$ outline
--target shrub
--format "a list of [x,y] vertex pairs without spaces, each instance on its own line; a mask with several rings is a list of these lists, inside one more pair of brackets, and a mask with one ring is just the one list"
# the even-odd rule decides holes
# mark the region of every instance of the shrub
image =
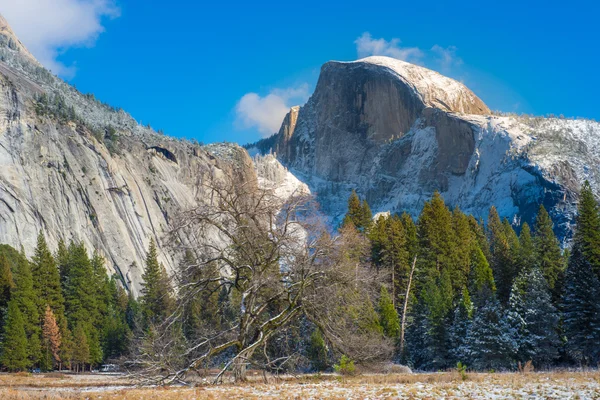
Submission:
[[336,373],[343,375],[355,375],[356,373],[356,368],[354,364],[354,361],[349,358],[345,355],[343,355],[340,359],[339,363],[334,365],[334,369]]
[[468,378],[466,371],[467,370],[467,366],[463,364],[459,361],[457,364],[457,368],[456,369],[460,376],[463,381],[467,380]]

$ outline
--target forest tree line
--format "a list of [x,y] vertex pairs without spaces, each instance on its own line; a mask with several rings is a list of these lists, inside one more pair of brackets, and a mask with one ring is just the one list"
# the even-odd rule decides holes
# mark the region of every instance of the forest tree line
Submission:
[[[347,214],[343,224],[353,226],[370,241],[370,253],[365,257],[377,270],[386,272],[393,306],[389,308],[388,292],[382,287],[378,310],[383,333],[396,342],[396,359],[421,370],[442,370],[454,367],[459,363],[475,370],[510,370],[529,361],[537,368],[548,368],[559,365],[596,366],[600,361],[600,220],[599,208],[589,184],[585,182],[581,190],[572,249],[563,251],[553,231],[553,223],[544,206],[540,206],[533,228],[526,223],[516,227],[506,219],[501,220],[495,207],[491,206],[486,224],[466,215],[457,208],[450,210],[437,192],[425,205],[416,223],[408,214],[379,217],[373,222],[368,204],[353,193],[349,200]],[[403,337],[402,322],[406,327],[406,341]],[[407,312],[401,307],[407,303]]]
[[[533,226],[514,226],[491,207],[486,223],[447,206],[437,192],[425,205],[416,222],[409,214],[373,217],[367,203],[353,192],[348,201],[348,212],[336,233],[308,219],[306,200],[281,201],[264,193],[240,193],[240,186],[212,187],[219,207],[193,209],[181,215],[181,227],[164,245],[184,252],[179,267],[169,275],[159,262],[157,245],[151,240],[145,263],[141,295],[136,301],[116,277],[108,277],[103,259],[96,251],[90,256],[82,243],[60,244],[53,255],[41,233],[32,259],[8,246],[0,245],[0,290],[1,334],[0,363],[5,370],[70,368],[79,371],[117,358],[138,370],[141,375],[164,383],[183,382],[189,372],[213,368],[232,371],[236,379],[244,380],[246,368],[257,368],[272,372],[329,370],[355,363],[399,362],[420,370],[443,370],[461,364],[475,370],[510,370],[530,360],[537,369],[563,365],[596,365],[600,360],[600,210],[588,182],[582,186],[572,249],[562,251],[549,215],[541,205]],[[227,236],[226,244],[189,240],[216,234]]]
[[0,335],[0,366],[7,371],[70,369],[80,371],[96,367],[108,359],[117,359],[128,352],[138,308],[137,302],[127,292],[114,276],[108,276],[104,258],[96,251],[90,256],[83,243],[71,242],[68,246],[61,240],[54,255],[48,247],[44,236],[41,232],[37,239],[37,245],[32,258],[28,260],[23,250],[18,251],[7,245],[0,245]]

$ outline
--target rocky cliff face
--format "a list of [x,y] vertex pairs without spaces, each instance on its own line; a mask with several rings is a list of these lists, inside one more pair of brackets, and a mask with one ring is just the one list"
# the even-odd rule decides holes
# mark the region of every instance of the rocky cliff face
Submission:
[[[41,67],[16,38],[4,20],[0,16],[0,242],[23,248],[31,257],[39,230],[44,232],[51,248],[55,248],[59,240],[83,240],[89,249],[98,249],[107,259],[109,268],[123,277],[123,282],[135,293],[139,291],[145,254],[150,238],[154,238],[160,246],[165,233],[170,229],[173,217],[180,211],[211,200],[204,194],[201,183],[208,175],[265,185],[288,194],[295,185],[302,186],[275,160],[257,159],[256,166],[245,151],[240,146],[220,144],[204,146],[159,135],[150,129],[139,125],[125,112],[100,103],[91,96],[82,94]],[[176,265],[178,256],[161,247],[160,259],[171,271]]]
[[[424,68],[384,57],[371,57],[351,63],[330,62],[324,65],[315,92],[304,107],[291,110],[278,135],[272,139],[272,149],[280,160],[317,194],[323,209],[338,223],[345,210],[348,193],[354,188],[369,201],[374,211],[409,212],[416,216],[435,190],[440,192],[448,203],[485,220],[490,205],[495,205],[503,216],[515,221],[518,215],[531,222],[540,204],[544,204],[554,218],[556,231],[563,239],[569,239],[580,183],[587,178],[596,190],[600,187],[598,168],[599,160],[600,124],[591,121],[501,116],[492,116],[486,105],[462,84]],[[296,123],[289,124],[293,115]]]

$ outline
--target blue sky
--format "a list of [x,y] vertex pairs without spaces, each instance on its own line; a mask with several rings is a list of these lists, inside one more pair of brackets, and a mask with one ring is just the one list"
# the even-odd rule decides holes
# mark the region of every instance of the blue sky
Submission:
[[493,109],[538,114],[552,113],[600,119],[600,62],[598,17],[600,6],[593,2],[492,1],[488,2],[455,1],[405,2],[401,1],[287,2],[233,2],[120,0],[0,0],[0,10],[25,44],[46,65],[84,92],[92,92],[101,100],[123,108],[144,124],[148,123],[172,136],[194,138],[205,143],[224,140],[248,143],[275,131],[286,107],[305,101],[315,87],[321,65],[329,60],[354,60],[360,56],[376,53],[394,56],[424,65],[464,82]]

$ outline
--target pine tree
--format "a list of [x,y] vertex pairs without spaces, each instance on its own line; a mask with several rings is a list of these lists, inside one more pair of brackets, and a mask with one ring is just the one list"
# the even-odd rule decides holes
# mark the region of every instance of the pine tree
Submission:
[[11,270],[11,266],[7,258],[4,254],[0,253],[0,321],[3,321],[7,311],[8,304],[11,298],[11,291],[14,286],[13,278]]
[[360,227],[364,233],[368,233],[373,223],[372,221],[373,217],[371,209],[366,200],[363,199],[361,203],[361,212]]
[[593,266],[585,254],[580,242],[576,242],[573,248],[566,273],[562,304],[564,333],[567,339],[566,349],[568,354],[576,361],[585,365],[595,365],[600,359],[600,304],[598,300],[600,296],[600,281],[593,272]]
[[64,286],[67,274],[68,274],[69,262],[69,253],[68,248],[65,243],[63,239],[60,239],[58,243],[58,248],[55,257],[56,262],[58,266],[59,270],[61,284]]
[[408,257],[407,242],[403,224],[400,218],[395,215],[387,219],[385,234],[385,239],[383,243],[381,254],[381,261],[383,266],[391,271],[392,280],[391,278],[392,287],[392,303],[395,305],[398,298],[403,298],[405,294],[410,270]]
[[475,296],[477,303],[486,299],[491,294],[495,292],[496,288],[492,270],[481,249],[477,246],[473,248],[473,253],[471,258],[472,262],[470,270],[469,288],[469,292]]
[[536,251],[532,237],[531,232],[529,225],[525,222],[523,223],[519,237],[520,249],[520,253],[518,261],[518,271],[527,271],[533,268],[537,264],[537,260]]
[[109,282],[110,296],[111,299],[108,306],[108,314],[105,325],[102,331],[103,343],[103,353],[106,358],[117,358],[127,353],[129,349],[132,334],[127,322],[127,311],[129,302],[129,298],[126,291],[115,276],[112,276]]
[[426,347],[423,354],[427,355],[425,362],[422,366],[424,369],[437,370],[446,368],[450,366],[451,356],[449,352],[450,348],[450,338],[448,329],[451,325],[451,320],[453,308],[453,294],[451,280],[448,272],[444,270],[438,279],[429,281],[422,290],[421,296],[427,321],[424,326],[427,328],[424,346]]
[[455,247],[452,239],[454,234],[452,223],[452,217],[451,213],[444,203],[439,193],[436,192],[430,202],[425,203],[418,222],[418,229],[419,247],[417,283],[419,288],[428,282],[439,277],[442,271],[447,270],[450,276],[454,276],[455,262]]
[[[182,289],[178,293],[181,299],[186,299],[182,302],[183,306],[183,328],[184,334],[187,338],[192,339],[200,335],[204,335],[209,331],[217,331],[223,328],[219,314],[219,306],[220,284],[218,280],[221,277],[216,264],[212,263],[200,267],[196,264],[196,260],[191,252],[187,251],[180,265],[179,272],[180,279],[179,284]],[[197,291],[197,283],[209,280],[214,278],[214,281],[206,284],[205,290]]]
[[473,317],[474,307],[467,289],[464,289],[458,304],[455,309],[452,324],[449,333],[450,342],[451,346],[450,350],[450,354],[453,364],[459,362],[466,363],[468,356],[465,347],[467,344],[467,336]]
[[[100,302],[99,297],[104,296],[105,289],[104,282],[98,282],[97,276],[99,272],[95,271],[84,244],[71,242],[67,251],[69,255],[64,284],[65,310],[71,331],[79,325],[82,326],[87,336],[87,344],[90,353],[89,364],[99,364],[103,358],[100,334],[105,322],[100,312]],[[104,268],[102,262],[98,268]]]
[[496,298],[492,296],[482,305],[475,310],[474,317],[469,329],[464,349],[465,353],[468,357],[467,364],[478,370],[507,370],[514,366],[516,351],[515,330],[510,324],[500,304]]
[[0,357],[0,363],[10,371],[21,371],[27,368],[29,364],[27,346],[27,338],[24,326],[23,318],[16,302],[11,300],[8,305],[8,309],[6,317],[5,328],[2,343],[2,353]]
[[411,260],[411,262],[418,253],[418,246],[419,246],[417,234],[417,228],[412,218],[408,213],[404,212],[400,218],[402,222],[404,229],[406,240],[406,246],[408,254],[408,260]]
[[502,304],[507,304],[514,275],[509,243],[506,233],[505,227],[500,220],[496,208],[492,206],[489,213],[487,230],[491,256],[490,265],[493,272],[495,284],[497,288],[497,294],[498,298]]
[[355,190],[352,191],[348,199],[348,209],[343,221],[342,225],[346,225],[350,223],[354,225],[354,227],[360,230],[360,226],[362,221],[363,216],[363,212],[360,200]]
[[548,284],[539,268],[535,267],[531,269],[523,271],[515,281],[511,292],[510,301],[509,321],[516,330],[516,335],[518,350],[517,357],[519,361],[524,362],[531,360],[535,366],[548,366],[558,358],[558,351],[560,344],[558,333],[559,316],[555,307],[553,306]]
[[352,224],[359,232],[364,233],[368,232],[372,224],[372,213],[366,200],[360,200],[355,190],[353,190],[348,200],[348,210],[344,218],[342,225]]
[[466,287],[468,283],[468,279],[471,265],[471,258],[474,246],[477,246],[476,238],[468,218],[457,206],[452,213],[452,221],[454,233],[452,237],[447,239],[453,241],[455,257],[453,272],[452,276],[453,286],[456,293],[460,293],[462,289]]
[[17,305],[22,315],[28,344],[28,357],[29,361],[27,367],[29,367],[37,363],[41,357],[40,326],[40,318],[37,305],[37,297],[33,285],[33,280],[30,264],[22,251],[15,266],[14,281],[15,285],[11,295],[13,300]]
[[59,331],[61,335],[61,344],[59,352],[60,361],[59,365],[59,369],[62,369],[64,367],[71,368],[71,363],[73,359],[73,353],[74,347],[73,336],[69,328],[65,325],[63,326],[59,326]]
[[381,215],[374,223],[369,233],[369,238],[371,242],[371,256],[373,264],[379,269],[384,267],[385,259],[385,249],[388,239],[388,224],[389,218],[383,215]]
[[33,287],[36,297],[36,303],[40,320],[39,322],[40,328],[42,323],[41,319],[44,315],[46,306],[49,305],[54,312],[59,324],[64,320],[64,300],[61,288],[59,270],[54,258],[48,248],[43,234],[40,230],[37,241],[37,244],[31,266],[31,272],[33,279]]
[[510,275],[510,280],[511,284],[518,275],[519,271],[521,251],[519,238],[511,224],[506,217],[503,221],[503,226],[505,233],[508,245],[509,251],[509,258],[508,258],[510,265],[507,270]]
[[151,239],[146,259],[146,263],[144,273],[142,276],[143,281],[142,286],[140,302],[142,314],[146,325],[158,323],[165,319],[170,313],[173,307],[173,302],[169,281],[163,266],[159,264],[157,249],[154,240]]
[[320,329],[316,328],[312,333],[310,337],[310,341],[308,345],[307,352],[308,357],[311,363],[312,369],[316,371],[321,371],[325,370],[329,366],[328,359],[328,352],[326,344]]
[[541,205],[537,216],[534,234],[534,243],[538,264],[542,272],[548,283],[550,289],[556,298],[558,298],[558,291],[563,274],[563,260],[559,243],[553,231],[553,224],[548,214],[543,205]]
[[383,329],[384,335],[390,338],[397,339],[400,334],[400,320],[397,312],[392,302],[390,295],[385,286],[381,287],[378,309],[380,322]]
[[82,324],[80,322],[76,327],[74,331],[74,335],[73,344],[74,342],[72,359],[76,366],[77,372],[85,370],[85,365],[90,362],[90,350],[86,333]]
[[598,204],[593,193],[591,186],[588,181],[585,181],[581,189],[578,208],[577,223],[577,228],[575,233],[574,242],[580,243],[581,248],[585,256],[589,261],[597,275],[600,279],[600,216]]
[[66,270],[64,289],[65,305],[65,310],[71,329],[73,329],[80,323],[90,323],[98,317],[97,312],[96,293],[99,288],[95,286],[94,278],[94,272],[86,249],[83,243],[79,243],[71,242],[68,249],[68,266]]
[[61,344],[61,338],[60,331],[53,313],[49,306],[47,306],[44,317],[44,322],[42,332],[44,356],[43,358],[49,362],[48,366],[52,367],[56,363],[61,361],[59,352]]

